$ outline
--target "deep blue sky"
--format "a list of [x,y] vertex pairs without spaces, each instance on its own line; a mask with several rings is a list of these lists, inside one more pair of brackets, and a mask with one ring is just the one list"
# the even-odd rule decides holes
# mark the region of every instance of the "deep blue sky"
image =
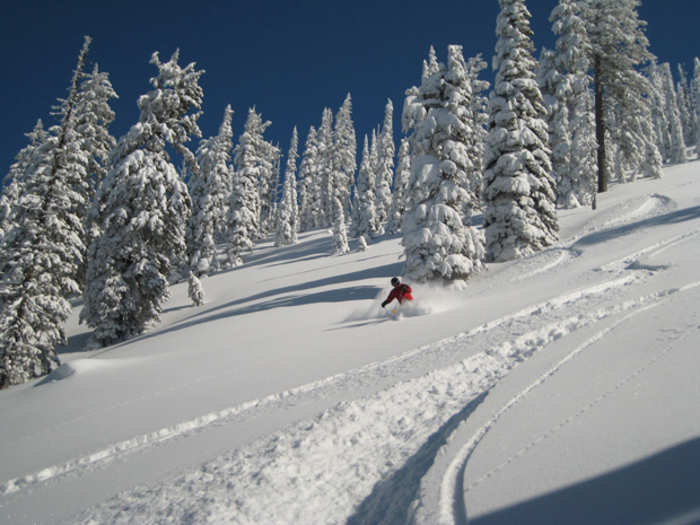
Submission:
[[[206,71],[201,81],[204,91],[204,114],[199,122],[204,137],[217,133],[226,103],[234,108],[234,142],[241,135],[248,108],[254,105],[271,124],[265,137],[280,144],[286,155],[293,125],[298,125],[302,149],[310,125],[319,125],[323,108],[329,106],[335,113],[349,90],[353,98],[353,115],[359,140],[382,120],[386,99],[391,97],[395,108],[394,125],[398,137],[404,90],[420,81],[421,63],[432,43],[441,61],[446,59],[446,45],[454,43],[463,45],[466,58],[481,52],[490,65],[495,43],[496,0],[435,2],[431,8],[425,1],[401,0],[337,2],[333,0],[265,1],[236,1],[164,2],[121,0],[51,2],[27,0],[5,10],[0,20],[0,47],[4,55],[4,81],[0,82],[0,105],[3,109],[0,148],[0,177],[4,176],[18,150],[27,144],[24,134],[32,129],[37,118],[43,118],[45,127],[56,122],[48,113],[58,97],[64,97],[84,34],[94,37],[89,58],[107,72],[120,98],[111,105],[118,115],[110,130],[118,139],[138,118],[136,99],[151,88],[147,81],[156,71],[148,62],[154,50],[166,61],[177,47],[181,48],[181,65],[194,61]],[[700,2],[696,0],[645,0],[639,13],[647,23],[651,50],[662,62],[683,63],[690,73],[693,56],[700,56],[698,33],[700,25]],[[531,0],[526,3],[531,12],[536,47],[554,45],[548,18],[557,0]]]

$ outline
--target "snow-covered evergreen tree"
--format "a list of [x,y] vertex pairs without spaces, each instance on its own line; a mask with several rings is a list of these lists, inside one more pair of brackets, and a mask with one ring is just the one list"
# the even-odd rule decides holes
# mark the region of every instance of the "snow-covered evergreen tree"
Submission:
[[694,144],[695,140],[695,126],[690,85],[686,71],[682,64],[678,64],[678,72],[679,78],[676,91],[685,144]]
[[172,262],[181,258],[186,251],[185,232],[191,205],[187,188],[170,159],[166,144],[171,146],[184,157],[190,170],[197,171],[194,155],[185,145],[192,136],[202,136],[198,126],[203,93],[198,81],[203,72],[192,63],[183,68],[178,64],[179,50],[166,62],[161,62],[156,51],[150,61],[158,70],[158,76],[151,78],[152,90],[138,99],[140,119],[119,142],[113,154],[112,168],[99,188],[97,200],[105,203],[99,218],[103,233],[95,242],[88,268],[88,282],[81,319],[94,328],[93,340],[98,344],[108,345],[142,333],[149,324],[158,321],[162,306],[168,296],[168,278],[172,270]]
[[431,45],[429,49],[428,59],[423,61],[423,68],[421,80],[422,83],[426,81],[426,79],[433,77],[433,75],[439,71],[441,66],[440,66],[434,46]]
[[333,115],[330,108],[324,108],[322,116],[322,121],[318,131],[316,144],[317,150],[317,184],[315,187],[315,199],[318,203],[318,217],[317,224],[323,227],[327,227],[331,225],[334,217],[334,206],[333,197],[335,194],[335,187],[336,179],[334,176],[335,142],[333,128]]
[[234,151],[235,172],[227,219],[229,240],[228,261],[229,266],[236,267],[243,263],[241,256],[243,252],[252,250],[255,241],[261,233],[261,202],[260,180],[266,176],[261,157],[266,151],[263,133],[270,124],[269,120],[264,122],[261,116],[252,107],[249,111],[244,131]]
[[364,137],[362,156],[358,173],[355,195],[355,205],[353,209],[353,218],[352,231],[354,236],[362,236],[367,239],[376,236],[376,223],[377,225],[375,203],[376,196],[375,183],[375,174],[371,165],[367,134]]
[[30,171],[32,164],[36,159],[36,150],[47,140],[49,136],[43,125],[42,119],[38,119],[33,130],[25,135],[29,140],[29,144],[20,150],[15,158],[15,162],[11,165],[8,173],[3,180],[3,188],[0,197],[0,244],[5,234],[9,231],[14,223],[14,217],[15,207],[23,193],[23,186],[25,178]]
[[544,102],[547,108],[547,122],[549,133],[549,140],[548,144],[551,151],[552,170],[551,174],[554,179],[557,196],[557,204],[562,207],[575,207],[579,205],[573,194],[568,178],[571,172],[570,165],[571,136],[569,119],[568,102],[571,92],[570,78],[560,73],[555,64],[554,52],[544,48],[539,61],[538,74],[538,82],[541,88]]
[[[579,78],[574,81],[574,91],[580,93],[579,98],[574,103],[574,111],[570,122],[572,135],[571,142],[570,171],[568,179],[570,190],[567,207],[575,206],[576,204],[597,206],[596,193],[596,183],[597,143],[595,137],[595,126],[592,95],[589,89],[578,89],[576,85],[587,84],[587,80]],[[561,190],[562,194],[568,191],[566,187]]]
[[276,232],[275,246],[289,245],[297,243],[298,217],[299,212],[297,203],[296,180],[296,163],[298,147],[298,137],[297,128],[294,126],[290,143],[285,172],[285,178],[282,193],[282,197],[278,208]]
[[257,238],[262,238],[269,233],[274,231],[276,224],[276,217],[277,201],[280,189],[281,171],[281,151],[279,147],[267,141],[263,141],[261,145],[261,153],[260,176],[259,185],[260,191],[261,213],[260,221],[261,229]]
[[470,187],[466,189],[469,192],[474,211],[482,209],[483,161],[485,143],[488,132],[487,126],[489,118],[488,111],[488,98],[485,94],[490,86],[489,82],[479,78],[480,72],[489,67],[479,53],[477,56],[469,58],[467,62],[467,74],[471,86],[472,96],[472,114],[473,144],[470,150],[470,155],[473,165],[481,167],[470,182]]
[[371,228],[371,236],[378,237],[385,234],[384,225],[378,212],[378,187],[381,182],[378,177],[381,173],[380,167],[379,144],[379,134],[377,129],[372,131],[369,149],[369,166],[372,173],[371,179],[374,190],[373,200],[374,214],[374,222]]
[[[423,100],[420,95],[420,87],[416,86],[412,86],[405,91],[405,95],[401,121],[403,133],[407,135],[420,124],[427,114],[427,110],[422,103]],[[433,77],[439,70],[440,66],[437,60],[436,54],[433,46],[430,46],[428,59],[423,61],[421,80],[421,84],[425,83],[428,79]]]
[[[582,0],[579,5],[591,46],[589,62],[593,71],[595,94],[595,112],[598,171],[598,192],[607,191],[609,175],[606,160],[606,138],[609,132],[627,160],[632,163],[641,160],[633,158],[646,150],[646,142],[640,127],[640,116],[650,112],[648,96],[651,90],[647,79],[636,69],[653,58],[648,50],[649,42],[644,33],[645,22],[639,19],[638,12],[639,0]],[[612,127],[609,123],[614,117],[616,125]]]
[[644,158],[641,167],[642,175],[646,177],[657,179],[662,177],[663,160],[656,144],[657,142],[653,125],[651,119],[645,118],[640,121],[640,127],[646,138],[645,143]]
[[11,208],[11,226],[2,238],[0,248],[0,268],[2,272],[0,286],[0,388],[21,383],[48,373],[60,364],[54,346],[65,341],[62,325],[71,310],[67,298],[79,293],[78,275],[85,251],[83,225],[86,189],[82,185],[85,180],[83,154],[75,127],[79,85],[91,39],[85,37],[66,99],[60,101],[57,114],[61,120],[60,124],[51,128],[49,136],[45,136],[40,128],[35,128],[34,135],[45,139],[32,150],[29,159],[17,159],[23,166],[13,177],[20,177],[21,192]]
[[309,130],[299,169],[299,181],[298,186],[300,231],[303,232],[310,230],[318,226],[317,221],[317,205],[315,201],[318,167],[317,169],[317,148],[316,144],[317,134],[315,127],[312,125]]
[[669,63],[663,63],[661,67],[663,82],[663,92],[665,103],[666,120],[669,124],[669,130],[671,142],[670,161],[675,164],[687,162],[685,147],[685,143],[683,133],[683,129],[677,96],[674,86],[673,79]]
[[71,277],[78,285],[78,291],[65,289],[67,295],[77,295],[84,289],[84,276],[88,237],[88,211],[94,192],[93,175],[88,170],[100,162],[95,156],[94,134],[90,122],[98,117],[88,113],[95,108],[90,99],[92,94],[80,88],[80,82],[86,76],[83,70],[91,40],[86,36],[68,98],[59,100],[59,104],[53,108],[62,123],[49,129],[51,137],[45,144],[44,150],[37,162],[36,168],[49,170],[64,185],[62,189],[61,220],[72,233],[65,238],[70,245],[69,251],[73,251],[76,264]]
[[[94,203],[96,191],[109,169],[109,155],[116,145],[116,139],[108,132],[108,127],[113,121],[116,115],[110,106],[110,100],[118,97],[111,84],[108,73],[100,71],[96,63],[91,73],[87,75],[81,86],[76,107],[76,130],[82,142],[82,149],[85,155],[87,180],[85,186],[88,190],[87,199],[87,208],[85,220],[85,229],[86,237],[83,242],[88,249],[93,240],[101,234],[97,222],[97,211],[101,206]],[[81,286],[84,286],[85,276],[81,275]],[[86,268],[84,264],[81,270],[84,275]]]
[[[8,174],[3,180],[2,190],[0,194],[0,245],[5,234],[11,227],[13,219],[14,209],[21,193],[21,174],[23,170],[18,166],[19,160],[12,164]],[[0,274],[2,273],[2,269],[0,269]]]
[[651,120],[656,144],[663,158],[670,162],[671,154],[671,143],[670,124],[667,119],[667,113],[665,109],[666,101],[664,95],[664,87],[663,70],[658,64],[652,63],[647,69],[647,75],[652,89],[650,91]]
[[[555,177],[557,184],[556,190],[559,206],[570,207],[592,204],[595,189],[592,185],[595,176],[596,150],[595,129],[592,117],[593,106],[588,73],[589,67],[590,45],[583,20],[579,15],[574,0],[560,0],[550,16],[554,33],[558,35],[553,58],[554,66],[561,77],[559,86],[561,104],[565,105],[568,134],[566,144],[566,161],[568,168],[564,170],[557,166],[558,161],[553,160]],[[552,143],[553,157],[560,158],[562,151],[558,151]],[[555,119],[560,126],[564,121]]]
[[694,78],[693,83],[694,103],[694,107],[696,127],[696,153],[700,159],[700,60],[696,57],[694,60]]
[[335,250],[335,254],[341,255],[349,252],[346,218],[349,212],[352,183],[354,178],[356,146],[355,132],[351,117],[351,100],[348,94],[336,117],[335,129],[331,135],[332,144],[325,157],[326,167],[324,171],[328,173],[328,197],[330,208],[328,216],[332,219],[332,227]]
[[336,195],[333,199],[334,203],[333,208],[334,209],[333,232],[333,240],[335,252],[336,255],[342,255],[347,253],[351,250],[349,249],[344,207],[339,197]]
[[410,144],[407,138],[403,138],[399,148],[397,165],[394,184],[394,188],[392,194],[392,201],[387,228],[387,233],[391,235],[400,233],[403,221],[403,217],[407,208],[408,194],[408,185],[410,181],[411,171],[411,165]]
[[535,78],[535,61],[531,55],[534,48],[529,20],[530,15],[523,0],[499,0],[501,10],[498,16],[496,54],[493,61],[496,76],[494,89],[490,101],[490,128],[486,148],[484,182],[486,250],[488,261],[504,261],[528,255],[553,244],[558,238],[558,226],[555,205],[554,181],[551,176],[550,152],[547,147],[548,131],[544,117],[546,113],[541,93]]
[[277,221],[276,223],[279,203],[282,193],[284,181],[281,168],[282,162],[282,150],[279,142],[274,145],[273,155],[274,163],[273,168],[274,178],[276,182],[274,194],[276,196],[272,203],[272,209],[274,221],[273,230],[276,231]]
[[91,73],[86,75],[78,93],[78,100],[76,106],[76,129],[82,140],[82,147],[87,156],[87,172],[92,178],[91,198],[109,170],[109,155],[116,145],[116,141],[107,128],[114,120],[115,114],[110,105],[110,100],[119,98],[109,79],[109,73],[100,71],[96,63]]
[[377,193],[376,202],[376,206],[377,220],[381,230],[385,230],[390,213],[392,198],[392,189],[394,174],[394,168],[395,146],[393,136],[393,102],[388,98],[385,108],[384,120],[379,134],[377,138],[377,156],[376,189]]
[[360,236],[358,239],[358,251],[366,251],[368,246],[366,240],[364,236]]
[[188,296],[192,301],[195,306],[200,306],[205,303],[205,293],[201,281],[191,270],[188,275]]
[[355,172],[357,168],[357,149],[356,134],[352,117],[352,102],[350,93],[348,93],[343,104],[336,115],[334,136],[335,142],[335,156],[333,162],[333,168],[336,174],[337,187],[336,193],[340,198],[343,205],[345,216],[349,216],[351,205],[351,189],[354,183]]
[[229,196],[228,191],[230,172],[230,154],[232,147],[232,123],[233,110],[228,104],[217,136],[201,141],[196,154],[199,171],[191,176],[189,181],[192,204],[192,212],[187,227],[187,242],[190,268],[198,275],[205,275],[219,268],[216,250],[216,239],[221,237],[225,230]]
[[417,124],[410,137],[412,154],[412,174],[409,186],[411,205],[403,219],[403,243],[406,257],[405,276],[419,282],[438,280],[444,282],[462,281],[483,267],[484,249],[483,240],[475,228],[471,227],[468,182],[481,168],[473,165],[469,152],[473,142],[471,86],[461,46],[448,46],[448,63],[446,68],[440,64],[436,72],[423,78],[416,103],[427,110],[424,118],[416,120]]

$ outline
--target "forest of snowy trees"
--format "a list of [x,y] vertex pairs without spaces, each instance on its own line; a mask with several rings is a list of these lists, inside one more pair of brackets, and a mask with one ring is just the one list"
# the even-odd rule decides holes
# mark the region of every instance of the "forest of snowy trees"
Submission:
[[[177,51],[165,62],[154,52],[152,87],[138,98],[139,118],[118,141],[108,131],[116,116],[109,104],[117,96],[106,73],[89,66],[90,37],[85,37],[66,96],[53,109],[58,123],[48,128],[39,120],[4,178],[0,204],[0,388],[45,375],[60,364],[54,348],[65,340],[62,327],[74,299],[83,297],[81,320],[93,329],[93,345],[105,346],[140,334],[159,319],[171,283],[187,279],[193,304],[203,304],[207,274],[241,266],[257,241],[270,238],[276,246],[294,245],[300,232],[327,228],[333,239],[333,256],[364,248],[385,236],[402,235],[406,261],[404,275],[414,281],[461,285],[489,262],[504,261],[532,254],[558,242],[557,208],[596,206],[596,194],[637,177],[660,177],[662,164],[687,162],[690,151],[700,151],[700,60],[696,58],[693,71],[658,63],[650,51],[636,0],[560,0],[549,18],[557,44],[536,54],[525,0],[499,0],[493,86],[481,77],[487,65],[481,55],[466,58],[460,45],[449,45],[443,58],[431,46],[415,86],[406,88],[399,129],[394,130],[395,104],[388,99],[375,127],[357,138],[350,92],[336,110],[323,107],[319,122],[302,136],[293,128],[287,153],[264,137],[270,124],[255,107],[247,109],[246,127],[234,135],[231,104],[224,109],[218,134],[204,139],[197,123],[205,94],[199,82],[204,72],[193,63],[181,66]],[[483,216],[483,229],[473,226],[474,215]]]

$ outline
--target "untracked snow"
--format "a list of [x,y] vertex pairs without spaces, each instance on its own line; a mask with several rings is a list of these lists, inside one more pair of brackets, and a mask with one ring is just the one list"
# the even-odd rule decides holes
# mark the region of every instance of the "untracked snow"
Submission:
[[498,523],[692,523],[700,520],[700,417],[700,381],[700,312],[700,161],[665,169],[663,179],[616,186],[598,198],[598,209],[559,210],[560,242],[521,261],[491,264],[460,289],[412,285],[414,298],[395,321],[379,305],[390,291],[389,278],[402,273],[403,251],[397,238],[381,240],[342,256],[334,255],[333,239],[326,230],[300,234],[298,244],[274,248],[272,241],[260,244],[241,267],[201,279],[208,302],[195,308],[187,298],[187,281],[174,286],[160,323],[142,336],[101,350],[86,350],[90,331],[76,322],[82,305],[76,302],[67,329],[69,344],[59,352],[63,364],[44,379],[0,392],[0,523],[275,523],[429,524]]

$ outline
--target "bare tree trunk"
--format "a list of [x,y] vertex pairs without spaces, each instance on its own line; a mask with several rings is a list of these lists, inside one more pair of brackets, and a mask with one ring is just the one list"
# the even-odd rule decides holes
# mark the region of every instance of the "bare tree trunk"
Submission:
[[598,192],[606,192],[608,188],[608,170],[606,162],[605,139],[605,129],[603,105],[603,92],[600,56],[596,55],[594,59],[595,104],[595,115],[596,137],[598,144],[597,156],[598,166]]

